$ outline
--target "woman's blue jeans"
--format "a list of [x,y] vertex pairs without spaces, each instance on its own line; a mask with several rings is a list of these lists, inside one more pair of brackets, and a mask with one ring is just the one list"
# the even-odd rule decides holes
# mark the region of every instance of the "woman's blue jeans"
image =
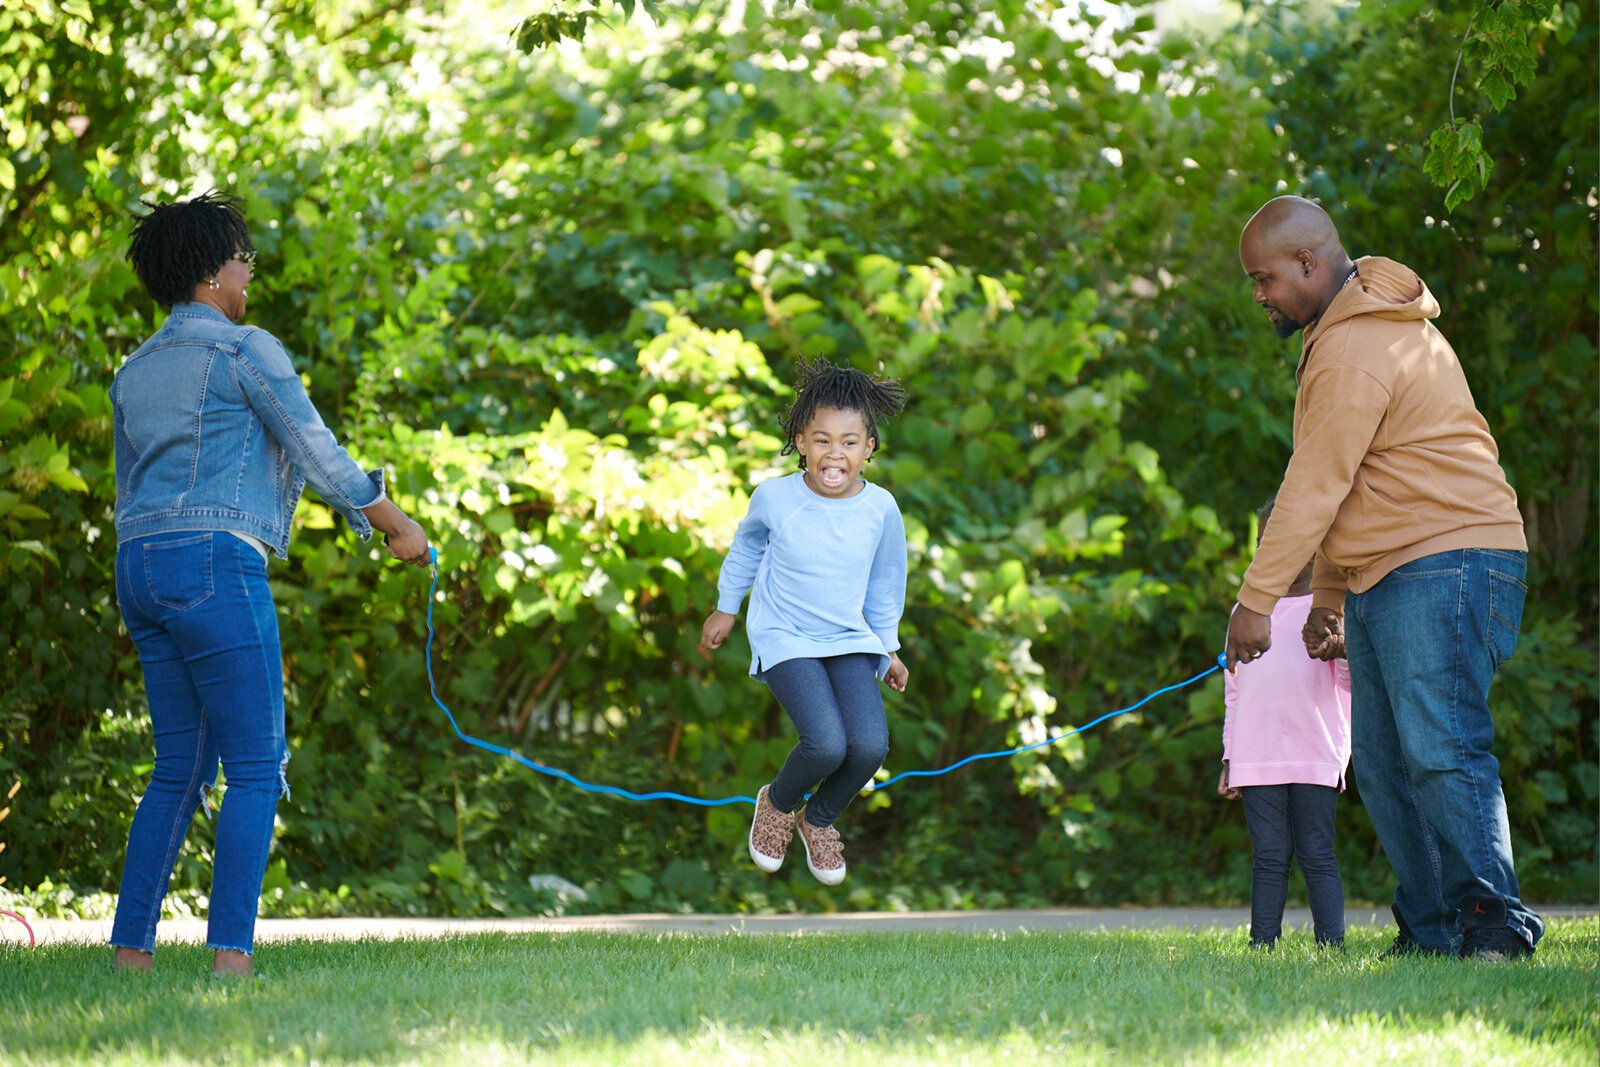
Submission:
[[1353,761],[1361,797],[1399,882],[1394,899],[1397,915],[1422,947],[1450,954],[1461,940],[1458,918],[1465,900],[1492,898],[1505,903],[1508,925],[1533,945],[1542,935],[1543,921],[1520,902],[1498,762],[1491,751],[1495,731],[1487,698],[1493,674],[1516,649],[1525,596],[1526,554],[1521,552],[1469,548],[1432,555],[1398,567],[1367,592],[1346,594],[1345,625],[1352,684]]
[[806,807],[805,817],[812,826],[830,826],[881,766],[888,750],[888,727],[876,670],[881,657],[868,654],[849,654],[831,657],[792,659],[764,669],[765,680],[794,723],[800,738],[770,787],[769,797],[778,811],[795,811],[812,785],[818,787]]
[[110,944],[151,952],[171,873],[192,817],[215,782],[220,757],[228,785],[217,821],[207,939],[209,947],[251,952],[259,897],[280,794],[287,797],[285,723],[279,634],[263,558],[250,546],[226,532],[177,532],[142,538],[119,545],[116,574],[119,605],[142,665],[156,748],[155,767],[132,824]]

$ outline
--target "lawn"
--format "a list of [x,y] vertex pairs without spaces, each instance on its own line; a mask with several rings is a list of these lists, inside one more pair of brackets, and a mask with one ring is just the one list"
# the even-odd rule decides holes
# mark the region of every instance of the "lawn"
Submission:
[[1299,933],[1272,955],[1248,952],[1241,932],[1151,931],[993,935],[879,933],[787,936],[483,935],[433,941],[271,944],[258,954],[258,982],[211,980],[208,952],[192,945],[163,949],[154,975],[112,974],[104,947],[72,946],[0,949],[0,1059],[6,1063],[305,1062],[804,1064],[984,1063],[1349,1063],[1595,1064],[1597,1048],[1596,990],[1600,919],[1556,922],[1532,962],[1498,966],[1425,959],[1377,960],[1387,935],[1357,927],[1344,954],[1319,952]]

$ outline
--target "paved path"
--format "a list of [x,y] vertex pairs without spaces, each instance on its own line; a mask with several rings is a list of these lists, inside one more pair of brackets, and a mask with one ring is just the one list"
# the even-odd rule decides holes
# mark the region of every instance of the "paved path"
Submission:
[[[1006,933],[1164,928],[1183,930],[1244,928],[1249,922],[1248,908],[1066,909],[1001,911],[942,911],[907,913],[865,912],[824,915],[685,915],[651,914],[525,918],[452,919],[442,918],[352,918],[260,919],[256,939],[266,942],[291,939],[331,940],[432,938],[481,933],[536,934],[621,933],[643,935],[680,934],[715,935],[908,932]],[[111,920],[29,920],[40,943],[104,943],[109,935]],[[159,931],[161,942],[205,940],[204,920],[164,920]],[[1354,908],[1347,910],[1347,925],[1393,925],[1388,909]],[[1547,919],[1600,915],[1600,906],[1582,905],[1538,908]],[[0,917],[0,937],[11,943],[27,936],[16,921]],[[1310,928],[1310,915],[1307,909],[1288,909],[1285,927]]]

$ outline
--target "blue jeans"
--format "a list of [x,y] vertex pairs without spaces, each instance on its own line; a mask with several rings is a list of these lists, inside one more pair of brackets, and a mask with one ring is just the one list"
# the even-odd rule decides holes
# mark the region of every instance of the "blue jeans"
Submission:
[[1253,856],[1250,939],[1254,943],[1275,943],[1280,936],[1288,885],[1291,854],[1298,862],[1306,885],[1316,941],[1320,944],[1342,944],[1345,930],[1342,882],[1335,853],[1335,814],[1338,791],[1335,787],[1299,783],[1240,787]]
[[1366,593],[1347,593],[1345,620],[1348,658],[1352,676],[1353,760],[1361,797],[1397,877],[1395,913],[1420,946],[1452,953],[1460,942],[1459,916],[1464,903],[1479,897],[1504,901],[1508,925],[1532,945],[1542,936],[1543,921],[1520,902],[1498,762],[1491,752],[1494,730],[1487,697],[1494,672],[1515,651],[1525,599],[1526,554],[1512,551],[1469,549],[1431,555],[1396,568]]
[[800,737],[770,787],[769,798],[779,811],[794,811],[804,799],[806,790],[821,782],[806,807],[804,818],[814,826],[830,826],[880,768],[888,750],[888,729],[876,671],[881,656],[858,654],[788,660],[765,669],[765,680],[791,719]]
[[132,823],[110,944],[151,952],[171,872],[193,815],[214,783],[220,758],[228,783],[216,831],[207,943],[212,948],[251,952],[258,903],[279,795],[287,795],[283,681],[277,620],[262,558],[255,549],[226,532],[156,534],[124,543],[118,549],[116,576],[119,605],[142,665],[156,748],[155,768]]

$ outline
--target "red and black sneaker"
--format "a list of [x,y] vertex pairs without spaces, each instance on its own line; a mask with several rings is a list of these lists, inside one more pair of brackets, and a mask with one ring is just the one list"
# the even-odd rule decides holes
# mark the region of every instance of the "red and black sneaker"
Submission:
[[1534,947],[1521,933],[1507,925],[1507,909],[1504,901],[1497,898],[1469,896],[1462,899],[1460,910],[1460,923],[1464,937],[1459,953],[1460,958],[1492,963],[1506,962],[1533,955]]

